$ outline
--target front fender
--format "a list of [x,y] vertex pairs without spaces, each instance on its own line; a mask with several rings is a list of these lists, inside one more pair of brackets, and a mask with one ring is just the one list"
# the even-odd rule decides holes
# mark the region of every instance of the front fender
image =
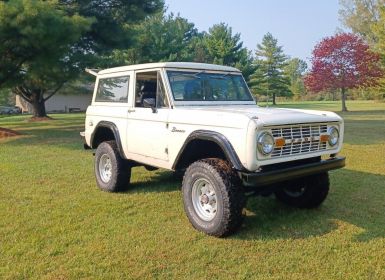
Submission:
[[226,137],[220,133],[214,131],[204,130],[196,130],[191,133],[186,139],[176,158],[174,163],[172,169],[175,169],[183,153],[190,142],[196,140],[202,140],[211,141],[217,144],[222,150],[228,161],[232,164],[233,168],[239,171],[244,171],[245,169],[241,162],[232,145]]

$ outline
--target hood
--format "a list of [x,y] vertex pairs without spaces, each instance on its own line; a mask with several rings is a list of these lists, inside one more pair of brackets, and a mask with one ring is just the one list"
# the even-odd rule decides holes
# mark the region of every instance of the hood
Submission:
[[215,115],[220,118],[222,122],[228,122],[232,123],[234,119],[226,120],[226,115],[230,115],[228,117],[237,119],[242,116],[255,121],[265,126],[272,125],[318,122],[324,122],[341,121],[341,119],[336,113],[325,111],[293,109],[260,107],[255,105],[231,105],[229,106],[187,106],[183,108],[184,110],[195,111],[199,111],[201,115],[209,114],[214,116]]

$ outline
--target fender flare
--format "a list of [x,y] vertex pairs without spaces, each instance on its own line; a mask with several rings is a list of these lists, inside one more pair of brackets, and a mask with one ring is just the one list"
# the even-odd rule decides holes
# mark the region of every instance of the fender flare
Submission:
[[117,127],[114,123],[106,121],[100,121],[96,126],[92,134],[91,135],[90,144],[91,142],[91,148],[95,149],[94,145],[93,144],[95,135],[97,132],[99,128],[107,128],[111,130],[113,132],[116,143],[117,143],[118,151],[120,155],[123,159],[127,159],[125,156],[122,145],[119,131]]
[[194,140],[202,140],[211,141],[217,144],[221,148],[224,153],[226,158],[232,165],[235,170],[240,171],[244,171],[246,170],[239,159],[239,158],[232,145],[226,137],[220,133],[214,131],[204,130],[196,130],[191,133],[187,138],[184,143],[177,156],[172,167],[173,171],[174,170],[180,159],[183,153],[190,142]]

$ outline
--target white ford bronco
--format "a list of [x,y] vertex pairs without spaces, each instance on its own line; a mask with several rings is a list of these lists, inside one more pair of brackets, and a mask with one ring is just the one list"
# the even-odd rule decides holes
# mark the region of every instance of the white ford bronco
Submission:
[[97,77],[92,102],[86,111],[85,132],[81,132],[86,148],[96,149],[94,167],[97,184],[101,190],[113,192],[124,190],[129,186],[132,167],[143,166],[149,170],[161,168],[184,173],[182,187],[184,209],[192,225],[197,229],[213,236],[227,236],[241,226],[246,197],[252,194],[267,195],[274,194],[279,201],[295,207],[310,208],[319,206],[325,199],[329,190],[328,171],[345,166],[345,158],[336,156],[342,147],[344,125],[342,119],[333,112],[258,107],[239,70],[231,67],[207,64],[170,62],[125,66],[99,71],[87,70]]

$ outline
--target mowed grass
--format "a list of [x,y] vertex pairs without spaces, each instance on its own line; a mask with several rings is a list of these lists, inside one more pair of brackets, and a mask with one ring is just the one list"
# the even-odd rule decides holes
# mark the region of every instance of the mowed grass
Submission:
[[[180,189],[181,182],[175,179],[170,172],[164,170],[149,172],[142,168],[133,168],[132,188],[126,193],[112,194],[99,191],[94,182],[92,152],[83,150],[79,135],[83,128],[84,114],[53,115],[54,120],[36,123],[29,122],[26,116],[5,117],[0,119],[0,126],[14,129],[24,134],[20,137],[0,140],[0,279],[231,279],[385,279],[385,103],[360,102],[347,104],[351,112],[343,114],[346,127],[345,144],[342,152],[347,158],[347,168],[331,172],[331,193],[319,210],[297,210],[282,205],[273,198],[250,198],[246,208],[246,218],[240,231],[232,236],[224,239],[210,237],[196,231],[191,227],[183,211]],[[282,104],[289,107],[339,110],[339,103],[318,103]]]

